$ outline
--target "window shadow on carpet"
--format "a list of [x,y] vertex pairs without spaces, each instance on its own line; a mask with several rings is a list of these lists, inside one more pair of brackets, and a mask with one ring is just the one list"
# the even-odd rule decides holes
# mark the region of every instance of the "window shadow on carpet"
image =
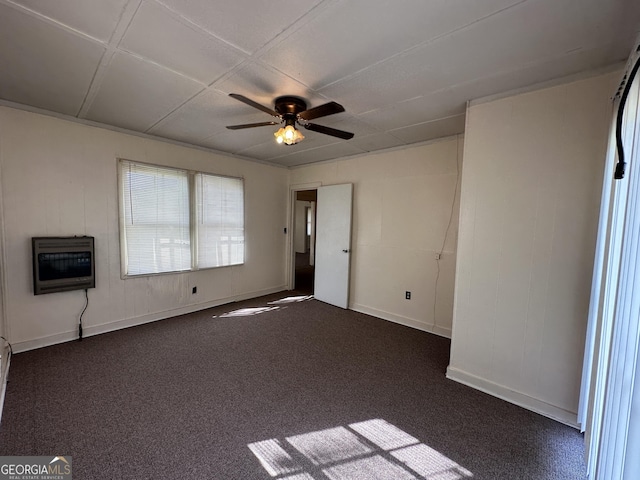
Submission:
[[282,439],[274,438],[247,445],[271,477],[283,480],[437,480],[455,480],[474,477],[471,472],[397,427],[381,419],[374,419],[347,425],[293,436]]

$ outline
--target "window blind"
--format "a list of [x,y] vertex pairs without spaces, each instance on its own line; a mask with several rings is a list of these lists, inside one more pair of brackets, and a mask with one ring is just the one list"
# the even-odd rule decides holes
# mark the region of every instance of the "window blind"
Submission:
[[241,179],[138,163],[120,159],[120,211],[122,270],[123,276],[132,276],[184,271],[241,264],[244,263],[244,183]]
[[186,171],[177,170],[122,161],[121,165],[124,238],[126,246],[126,275],[137,275],[189,270],[191,266],[188,176]]
[[196,177],[196,213],[197,249],[198,267],[202,268],[241,264],[244,260],[244,204],[243,183],[242,179],[223,177],[200,173]]

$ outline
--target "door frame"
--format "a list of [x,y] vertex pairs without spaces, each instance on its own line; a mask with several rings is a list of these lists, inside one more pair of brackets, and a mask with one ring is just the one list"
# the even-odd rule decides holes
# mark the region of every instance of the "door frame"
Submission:
[[297,192],[307,190],[315,190],[324,185],[320,182],[309,183],[290,185],[288,208],[287,238],[286,242],[285,261],[285,282],[287,290],[293,290],[295,281],[295,250],[294,239],[295,217],[295,209]]

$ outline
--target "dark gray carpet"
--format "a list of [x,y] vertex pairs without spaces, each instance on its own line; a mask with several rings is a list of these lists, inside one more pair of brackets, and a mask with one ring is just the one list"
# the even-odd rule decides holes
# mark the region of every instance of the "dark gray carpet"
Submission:
[[[79,480],[104,479],[377,479],[583,479],[584,475],[582,436],[571,428],[446,379],[450,342],[443,338],[315,301],[269,304],[292,292],[242,302],[13,356],[0,433],[1,455],[68,455],[73,457],[74,477]],[[223,314],[247,308],[228,317]]]

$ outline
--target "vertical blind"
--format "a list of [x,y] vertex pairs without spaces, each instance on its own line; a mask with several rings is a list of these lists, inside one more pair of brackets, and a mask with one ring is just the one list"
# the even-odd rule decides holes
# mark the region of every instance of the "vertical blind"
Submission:
[[618,276],[611,344],[611,349],[604,402],[601,437],[597,464],[596,479],[617,479],[634,480],[640,477],[638,460],[639,452],[629,448],[632,444],[630,435],[640,422],[637,411],[632,417],[632,405],[634,398],[640,396],[640,385],[634,385],[638,362],[638,349],[640,345],[640,258],[640,171],[638,163],[640,159],[639,150],[640,146],[639,83],[636,78],[629,96],[625,122],[624,137],[625,149],[629,161],[626,198],[626,208],[620,210],[624,215],[624,230],[621,249],[620,268]]
[[585,355],[585,369],[579,419],[586,427],[585,435],[589,480],[628,480],[640,478],[640,368],[640,121],[640,83],[637,77],[629,91],[622,128],[622,141],[629,164],[626,178],[612,182],[612,160],[615,140],[612,136],[606,174],[610,183],[605,180],[599,236]]
[[202,173],[137,163],[121,159],[120,164],[121,247],[123,262],[123,275],[129,276],[173,272],[240,264],[244,262],[244,196],[242,179],[225,177]]
[[602,422],[609,365],[611,354],[611,343],[616,305],[623,240],[628,190],[629,185],[627,181],[614,181],[611,173],[614,169],[616,157],[615,152],[615,121],[611,129],[609,149],[605,169],[600,222],[590,305],[583,377],[578,421],[585,433],[588,470],[595,469],[602,432]]

